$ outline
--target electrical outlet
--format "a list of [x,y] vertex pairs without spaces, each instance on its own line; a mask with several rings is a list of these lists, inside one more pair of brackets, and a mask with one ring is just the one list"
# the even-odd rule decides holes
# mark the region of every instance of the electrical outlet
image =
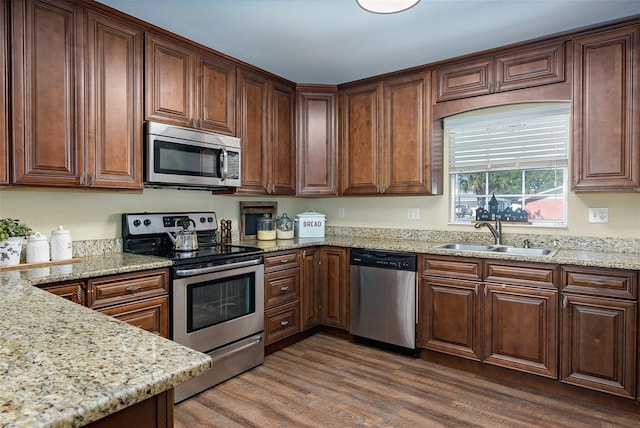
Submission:
[[608,223],[609,215],[608,208],[589,208],[589,223]]
[[343,207],[339,207],[338,210],[338,216],[339,218],[343,218],[345,215],[345,209]]
[[419,220],[420,218],[420,208],[409,208],[408,211],[408,219],[411,220]]

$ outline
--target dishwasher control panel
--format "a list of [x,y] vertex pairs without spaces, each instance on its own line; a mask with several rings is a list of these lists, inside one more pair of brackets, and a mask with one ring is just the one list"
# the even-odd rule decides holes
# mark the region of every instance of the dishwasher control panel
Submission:
[[416,253],[396,252],[378,250],[356,249],[352,249],[350,253],[350,265],[376,267],[384,269],[411,271],[416,272],[417,258]]

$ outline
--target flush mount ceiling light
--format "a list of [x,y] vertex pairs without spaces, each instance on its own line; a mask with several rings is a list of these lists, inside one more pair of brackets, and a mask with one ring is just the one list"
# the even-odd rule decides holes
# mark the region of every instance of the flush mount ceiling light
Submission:
[[386,14],[390,14],[400,12],[408,9],[417,4],[421,0],[356,0],[359,6],[365,10],[373,13]]

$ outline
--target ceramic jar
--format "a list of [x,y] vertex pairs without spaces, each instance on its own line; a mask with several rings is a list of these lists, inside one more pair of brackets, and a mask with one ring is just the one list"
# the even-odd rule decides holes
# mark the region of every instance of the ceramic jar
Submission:
[[72,259],[72,241],[70,231],[63,228],[63,226],[57,226],[59,227],[51,232],[51,261],[62,260]]
[[26,255],[26,263],[35,263],[48,262],[50,258],[50,253],[49,244],[47,240],[47,237],[39,232],[34,233],[36,234],[30,236],[27,238]]

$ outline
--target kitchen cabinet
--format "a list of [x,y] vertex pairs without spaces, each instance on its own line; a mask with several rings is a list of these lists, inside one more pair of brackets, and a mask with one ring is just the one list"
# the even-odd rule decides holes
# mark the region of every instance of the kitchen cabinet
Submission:
[[423,72],[340,89],[340,134],[339,147],[340,195],[395,194],[399,195],[416,194],[425,195],[441,192],[439,184],[441,173],[440,156],[432,152],[431,131],[430,72]]
[[316,247],[312,247],[299,250],[300,264],[300,318],[301,332],[320,324],[321,320],[320,312],[321,308],[320,275],[320,250]]
[[82,305],[99,311],[128,323],[167,338],[169,334],[169,300],[168,285],[169,272],[166,268],[150,270],[93,278],[83,281],[76,281],[39,285],[43,289]]
[[11,54],[12,76],[11,94],[13,150],[12,184],[137,189],[142,187],[142,151],[140,131],[142,82],[142,31],[134,26],[94,11],[85,11],[78,3],[41,0],[11,2],[12,32]]
[[322,247],[320,253],[321,309],[321,324],[346,330],[348,330],[349,314],[348,310],[349,306],[349,260],[346,248],[330,247]]
[[169,37],[146,32],[145,119],[231,135],[235,135],[236,131],[235,103],[236,99],[236,64],[210,52]]
[[277,80],[259,72],[239,67],[237,74],[237,98],[238,136],[242,142],[242,186],[236,190],[240,194],[253,194],[294,195],[296,182],[295,127],[295,87],[287,82]]
[[9,41],[7,13],[8,2],[5,2],[0,5],[0,74],[2,77],[0,81],[0,184],[8,184],[9,165],[8,161],[9,151],[9,101],[8,84],[9,80],[8,59],[8,45]]
[[265,316],[264,314],[265,346],[300,332],[300,263],[297,249],[272,253],[265,256],[265,266],[264,285],[265,289],[264,298]]
[[557,347],[558,339],[558,294],[556,286],[558,269],[555,265],[497,261],[440,256],[427,256],[422,259],[419,294],[420,304],[419,313],[424,315],[419,323],[419,333],[422,347],[494,365],[505,367],[556,379],[558,371]]
[[423,315],[418,317],[418,346],[424,348],[459,356],[478,361],[482,359],[481,305],[482,299],[478,292],[482,285],[482,264],[481,259],[448,257],[420,257],[420,276],[418,292],[419,313]]
[[640,54],[638,48],[640,41],[640,26],[634,25],[581,37],[574,39],[573,116],[574,121],[572,187],[574,191],[640,190]]
[[634,271],[567,266],[562,268],[561,349],[561,367],[560,380],[564,383],[580,386],[632,399],[636,398],[637,342],[637,299],[638,273]]
[[297,196],[328,196],[337,195],[337,87],[333,85],[300,85],[296,88],[297,136]]
[[434,70],[434,93],[435,103],[458,99],[514,90],[561,82],[565,81],[565,51],[563,42],[554,42],[549,44],[535,45],[497,53],[493,55],[472,58],[453,63],[448,63]]

